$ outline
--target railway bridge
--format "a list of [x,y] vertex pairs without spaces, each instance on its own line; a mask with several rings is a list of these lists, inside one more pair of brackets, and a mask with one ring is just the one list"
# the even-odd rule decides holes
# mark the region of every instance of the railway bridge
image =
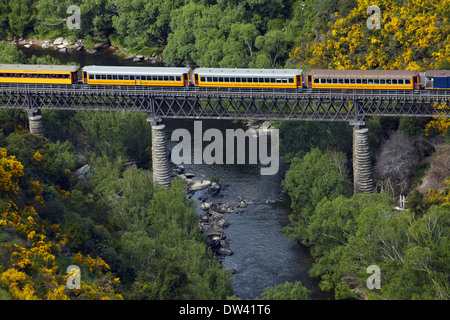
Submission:
[[28,113],[30,132],[36,134],[43,135],[41,110],[133,111],[147,113],[147,119],[152,124],[153,158],[153,178],[156,184],[170,187],[169,163],[167,154],[164,119],[174,118],[195,119],[251,120],[320,121],[346,121],[353,127],[353,157],[354,193],[369,193],[374,192],[368,142],[368,130],[364,123],[367,118],[373,116],[427,117],[450,117],[450,90],[336,90],[286,89],[224,88],[125,86],[63,85],[29,84],[0,84],[0,108],[21,109]]

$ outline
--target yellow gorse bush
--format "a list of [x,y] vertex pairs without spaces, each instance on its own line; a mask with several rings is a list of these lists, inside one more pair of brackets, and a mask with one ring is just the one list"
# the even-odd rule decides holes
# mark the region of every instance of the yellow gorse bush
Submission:
[[[45,225],[46,229],[55,236],[51,240],[47,235],[44,225],[32,203],[27,200],[22,200],[19,195],[20,188],[19,183],[23,178],[29,185],[28,189],[34,197],[32,200],[44,205],[44,200],[42,196],[43,187],[39,181],[28,179],[24,176],[23,166],[13,155],[8,155],[6,149],[0,147],[0,196],[6,200],[6,205],[3,205],[0,214],[0,229],[8,228],[10,232],[14,231],[21,239],[14,243],[0,244],[0,251],[9,253],[10,260],[7,267],[0,265],[0,286],[8,290],[13,299],[30,300],[45,299],[49,300],[86,299],[124,299],[121,295],[114,292],[114,286],[121,282],[110,274],[110,266],[100,258],[84,257],[79,253],[72,257],[73,261],[81,266],[84,272],[88,272],[108,277],[107,287],[89,285],[83,282],[80,290],[70,290],[65,286],[69,275],[60,275],[60,266],[54,253],[61,252],[62,247],[66,246],[68,241],[58,224]],[[42,156],[37,151],[33,157],[33,161],[42,161]],[[45,282],[46,286],[35,286],[35,279]]]
[[[311,68],[349,69],[419,70],[424,71],[438,68],[445,63],[450,63],[450,0],[412,0],[406,1],[384,0],[358,0],[356,5],[347,16],[335,15],[336,19],[329,24],[330,32],[326,34],[324,39],[301,46],[295,47],[291,52],[290,57],[299,61],[299,65],[305,65]],[[426,133],[446,134],[450,125],[449,118],[436,118],[427,125]],[[377,5],[380,9],[381,29],[369,29],[366,24],[367,20],[371,15],[366,12],[370,5]]]

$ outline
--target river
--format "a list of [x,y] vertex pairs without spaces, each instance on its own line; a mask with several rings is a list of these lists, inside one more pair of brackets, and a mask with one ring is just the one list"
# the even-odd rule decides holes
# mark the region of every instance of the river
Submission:
[[[224,232],[230,240],[230,248],[233,254],[224,258],[222,263],[226,269],[232,269],[236,271],[232,277],[234,281],[233,287],[236,295],[243,299],[252,299],[260,297],[266,288],[289,282],[301,281],[312,293],[312,298],[316,300],[333,299],[330,294],[320,290],[317,279],[309,277],[308,272],[312,264],[312,259],[307,249],[292,240],[287,240],[282,229],[287,225],[290,212],[287,196],[282,192],[281,183],[287,166],[281,162],[279,172],[275,175],[260,175],[260,165],[185,165],[186,170],[209,179],[215,177],[223,187],[220,193],[220,198],[207,199],[214,202],[232,203],[240,198],[254,200],[254,204],[249,204],[244,212],[237,214],[233,213],[225,214],[224,218],[231,224]],[[84,51],[67,54],[52,50],[19,47],[28,58],[33,55],[40,56],[48,54],[58,59],[63,63],[76,62],[82,66],[91,64],[100,65],[136,65],[136,63],[121,59],[110,50],[92,54],[85,53]],[[165,123],[167,128],[168,146],[170,150],[176,142],[169,142],[172,130],[179,128],[187,128],[193,136],[193,120],[166,119]],[[209,120],[202,121],[203,132],[209,128],[217,128],[223,132],[227,129],[237,128],[239,124],[231,121]],[[206,196],[201,192],[196,192],[194,200]],[[198,205],[197,210],[201,213]]]

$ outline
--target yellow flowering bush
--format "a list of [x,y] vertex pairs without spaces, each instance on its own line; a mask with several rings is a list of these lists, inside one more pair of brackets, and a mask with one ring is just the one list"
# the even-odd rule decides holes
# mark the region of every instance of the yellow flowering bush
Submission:
[[435,204],[443,206],[446,205],[450,205],[450,178],[445,181],[445,183],[446,187],[441,191],[437,192],[434,190],[429,190],[428,195],[428,200],[430,204]]
[[[13,156],[8,154],[6,149],[0,147],[0,196],[6,200],[0,212],[0,228],[9,228],[9,232],[15,232],[20,239],[12,243],[0,243],[0,252],[9,256],[10,260],[7,265],[0,265],[0,285],[7,290],[13,298],[23,300],[34,300],[39,299],[56,300],[79,299],[123,299],[121,295],[114,292],[114,287],[121,282],[118,278],[114,278],[110,271],[110,266],[100,258],[92,258],[89,254],[85,257],[80,253],[73,255],[73,262],[83,267],[83,272],[93,273],[97,277],[102,276],[99,284],[89,285],[83,282],[80,290],[70,290],[65,286],[69,275],[60,275],[60,266],[55,254],[61,252],[61,248],[67,245],[67,236],[63,233],[59,224],[49,224],[42,220],[37,213],[33,203],[45,204],[42,196],[43,188],[40,182],[24,177],[23,165]],[[27,187],[27,191],[32,197],[31,201],[27,198],[20,195],[20,188],[19,183],[23,177]],[[40,162],[43,156],[37,151],[32,158],[33,161]],[[60,189],[64,198],[69,192]],[[38,283],[46,285],[35,285]]]
[[[291,53],[291,58],[299,60],[301,65],[307,65],[312,68],[349,69],[371,69],[375,68],[388,69],[417,69],[421,70],[436,69],[446,61],[449,62],[450,52],[450,30],[449,17],[442,14],[450,5],[450,0],[413,0],[405,1],[383,0],[357,0],[357,4],[347,16],[336,15],[337,19],[330,26],[330,31],[326,34],[325,39],[316,42],[308,43],[305,47],[297,46]],[[370,5],[377,5],[380,9],[381,29],[369,29],[366,24],[371,14],[366,13]]]

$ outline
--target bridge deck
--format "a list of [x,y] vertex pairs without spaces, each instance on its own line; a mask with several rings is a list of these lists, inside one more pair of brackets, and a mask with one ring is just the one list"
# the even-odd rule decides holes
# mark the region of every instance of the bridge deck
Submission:
[[0,84],[0,108],[78,110],[101,110],[105,111],[118,110],[148,112],[152,117],[167,118],[197,118],[293,120],[349,121],[369,116],[450,117],[450,91],[442,90],[416,90],[412,91],[382,90],[343,90],[279,89],[219,88],[126,86],[60,85],[32,84]]

